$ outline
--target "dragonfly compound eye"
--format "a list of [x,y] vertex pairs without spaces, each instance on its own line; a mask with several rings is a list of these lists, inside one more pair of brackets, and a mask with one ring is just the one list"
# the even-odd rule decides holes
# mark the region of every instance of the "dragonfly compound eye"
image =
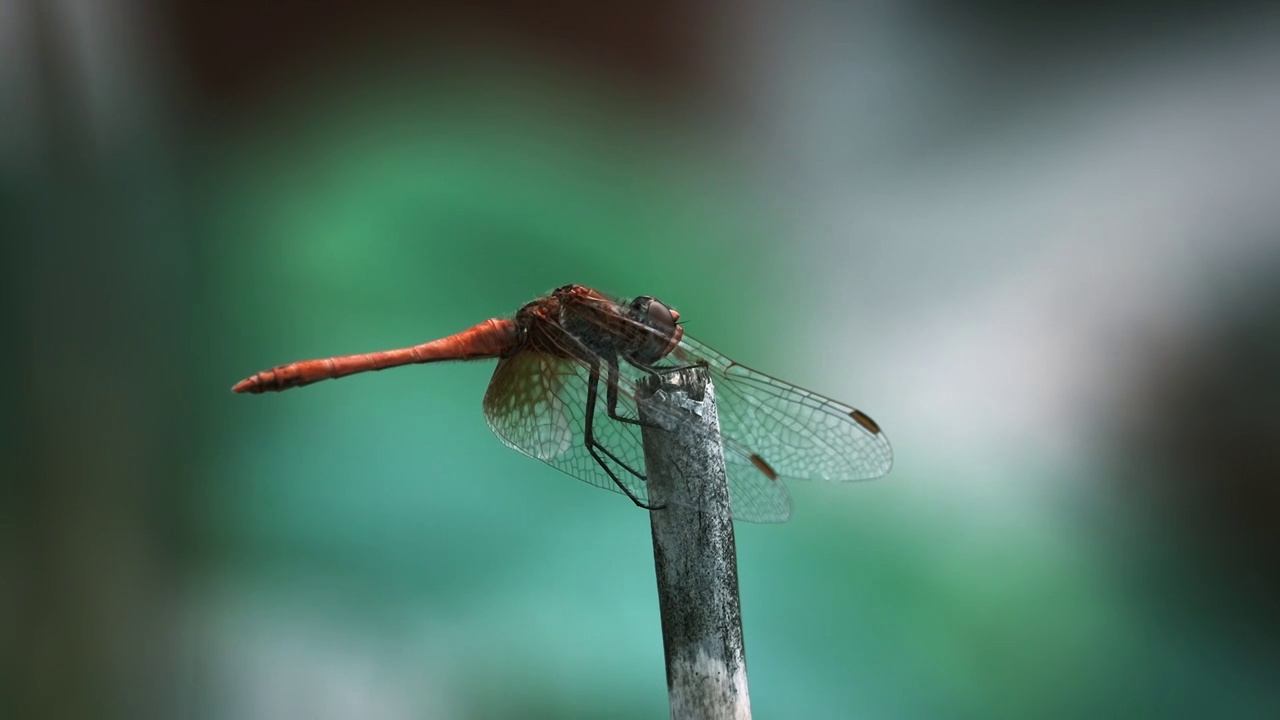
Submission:
[[655,363],[672,351],[680,341],[683,329],[678,326],[679,313],[653,298],[648,296],[641,296],[632,301],[631,308],[632,319],[647,329],[629,354],[633,361],[643,364]]

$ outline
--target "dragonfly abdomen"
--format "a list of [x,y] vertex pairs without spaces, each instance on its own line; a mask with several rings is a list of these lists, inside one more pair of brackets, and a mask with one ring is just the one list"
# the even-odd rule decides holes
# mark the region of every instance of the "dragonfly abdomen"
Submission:
[[379,370],[402,365],[499,357],[511,351],[516,343],[515,325],[510,320],[490,319],[469,329],[448,337],[410,347],[352,355],[301,361],[260,372],[237,383],[232,389],[236,393],[258,394],[269,391],[276,392],[353,374]]

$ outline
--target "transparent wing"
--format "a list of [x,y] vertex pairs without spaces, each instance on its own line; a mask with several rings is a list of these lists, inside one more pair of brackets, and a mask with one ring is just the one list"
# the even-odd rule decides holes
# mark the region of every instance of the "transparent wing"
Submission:
[[[593,428],[594,439],[609,453],[596,449],[596,453],[608,467],[608,471],[596,459],[587,445],[585,432],[588,397],[589,367],[582,362],[554,357],[539,352],[521,352],[499,361],[484,398],[484,414],[491,429],[504,444],[597,487],[623,492],[610,476],[609,471],[642,502],[647,502],[647,489],[643,479],[644,463],[640,426],[613,421],[608,416],[603,389],[595,400]],[[629,397],[618,399],[619,413],[632,418],[636,417],[634,401]]]
[[[536,352],[522,352],[500,361],[484,398],[484,411],[488,425],[504,444],[597,487],[622,492],[614,477],[642,502],[647,503],[641,426],[611,418],[606,397],[609,384],[608,364],[601,358],[563,359]],[[730,452],[726,449],[731,512],[735,519],[754,522],[783,522],[790,517],[791,505],[785,486],[756,467],[742,451]],[[634,388],[645,373],[623,363],[613,384],[616,390],[615,415],[629,419],[638,419]],[[592,430],[597,446],[594,457],[585,434],[589,398],[590,365],[593,359],[601,369],[594,400]]]
[[742,475],[751,470],[789,480],[859,481],[881,477],[890,471],[893,459],[890,443],[873,420],[859,410],[738,364],[715,350],[686,335],[667,362],[681,364],[706,363],[711,369],[726,456]]

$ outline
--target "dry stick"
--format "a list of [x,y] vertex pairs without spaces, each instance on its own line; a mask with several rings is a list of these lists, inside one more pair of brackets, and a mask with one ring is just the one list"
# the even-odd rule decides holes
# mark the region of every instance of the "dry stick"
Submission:
[[640,385],[640,417],[648,424],[665,428],[643,427],[643,438],[650,505],[666,507],[650,514],[672,720],[739,720],[751,718],[747,681],[734,538],[722,446],[718,440],[719,426],[713,386],[705,368],[697,367],[661,374]]

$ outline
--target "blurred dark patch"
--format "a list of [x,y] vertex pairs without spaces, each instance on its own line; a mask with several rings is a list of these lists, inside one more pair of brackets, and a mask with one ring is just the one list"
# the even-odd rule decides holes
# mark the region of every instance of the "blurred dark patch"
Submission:
[[992,56],[1012,61],[1022,58],[1043,58],[1121,53],[1128,48],[1141,47],[1168,35],[1180,34],[1222,21],[1234,21],[1241,16],[1274,7],[1258,0],[1228,0],[1224,2],[1209,0],[1180,0],[1176,2],[1160,2],[1156,0],[1126,0],[1122,2],[1089,2],[1021,3],[1014,0],[966,0],[962,2],[933,2],[927,11],[951,28],[974,36]]
[[157,669],[171,663],[165,599],[173,577],[172,537],[183,502],[193,409],[183,379],[191,334],[179,183],[161,137],[162,120],[139,110],[128,125],[97,124],[111,90],[124,93],[136,79],[126,62],[103,62],[102,74],[86,78],[81,64],[117,58],[124,36],[99,27],[96,42],[78,46],[67,15],[46,3],[32,2],[13,15],[27,43],[12,60],[32,75],[36,92],[19,110],[40,119],[27,159],[3,168],[17,202],[4,209],[18,240],[12,263],[3,267],[11,293],[16,424],[3,502],[16,563],[1,566],[0,586],[12,591],[16,622],[1,644],[0,661],[15,680],[1,700],[15,706],[4,717],[140,717],[163,703]]
[[705,79],[702,21],[708,3],[696,1],[660,0],[603,3],[580,0],[552,3],[504,0],[475,3],[462,0],[372,0],[368,2],[323,4],[303,2],[221,3],[186,0],[157,7],[172,20],[173,48],[189,72],[193,88],[203,99],[218,106],[243,102],[272,91],[300,71],[325,66],[345,51],[384,47],[398,37],[425,56],[441,45],[475,44],[486,50],[520,48],[593,72],[641,92],[682,95],[700,87]]
[[951,149],[972,147],[976,142],[1001,147],[1011,126],[1015,127],[1059,102],[1064,92],[1080,92],[1087,87],[1103,91],[1141,71],[1168,62],[1202,65],[1216,56],[1229,57],[1235,47],[1247,41],[1263,27],[1280,25],[1280,16],[1274,3],[1240,0],[1219,3],[1197,0],[1169,3],[1142,0],[1114,3],[1019,3],[1008,0],[968,0],[964,2],[934,1],[917,9],[916,21],[932,30],[941,42],[927,49],[944,57],[951,103],[916,140],[923,157],[934,157]]
[[1181,349],[1150,356],[1148,380],[1127,432],[1116,440],[1130,462],[1120,489],[1131,516],[1154,522],[1146,552],[1130,553],[1133,586],[1159,599],[1154,604],[1170,612],[1217,618],[1255,643],[1265,640],[1271,654],[1280,648],[1280,620],[1273,611],[1280,598],[1280,283],[1280,268],[1273,263],[1247,268],[1248,278],[1235,287],[1223,286],[1220,292],[1232,295],[1209,313],[1219,319],[1208,327],[1188,327]]

